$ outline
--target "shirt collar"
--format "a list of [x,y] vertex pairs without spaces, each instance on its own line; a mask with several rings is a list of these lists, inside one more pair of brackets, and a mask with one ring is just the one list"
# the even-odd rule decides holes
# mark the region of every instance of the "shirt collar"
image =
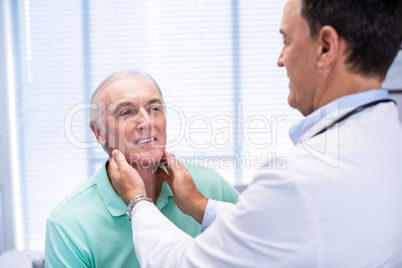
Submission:
[[[97,184],[100,195],[103,201],[109,212],[112,216],[117,217],[126,214],[127,207],[120,197],[117,194],[111,184],[108,176],[106,168],[109,162],[108,159],[95,176],[97,177]],[[169,186],[165,180],[162,185],[161,191],[158,198],[156,205],[159,210],[163,208],[168,202],[168,197],[173,196],[173,194]]]
[[97,177],[97,184],[100,195],[109,212],[112,216],[117,217],[125,214],[127,206],[125,204],[122,200],[117,194],[113,188],[110,182],[109,178],[107,174],[106,167],[109,163],[108,159],[95,176]]
[[348,95],[335,100],[320,108],[296,123],[289,129],[289,134],[290,138],[295,145],[298,143],[303,134],[309,130],[317,123],[325,118],[329,120],[328,115],[340,110],[345,109],[353,109],[365,104],[375,101],[389,98],[389,94],[387,90],[383,89],[375,89],[369,91]]
[[162,185],[161,191],[159,195],[158,199],[156,203],[157,208],[160,210],[166,205],[167,205],[169,200],[168,197],[173,196],[173,194],[169,186],[165,180]]

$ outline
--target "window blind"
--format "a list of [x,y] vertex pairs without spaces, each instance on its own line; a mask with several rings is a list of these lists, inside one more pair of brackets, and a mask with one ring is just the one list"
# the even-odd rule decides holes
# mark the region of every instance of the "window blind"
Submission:
[[150,73],[161,87],[167,106],[167,127],[168,139],[167,150],[174,152],[183,162],[190,161],[216,169],[232,184],[244,184],[249,182],[258,164],[265,159],[291,147],[287,132],[289,125],[301,116],[287,105],[287,74],[275,65],[281,49],[280,23],[284,0],[224,0],[214,1],[176,0],[166,1],[158,0],[140,1],[126,0],[14,1],[8,0],[12,35],[14,67],[18,146],[20,193],[22,206],[21,229],[21,249],[44,250],[46,219],[53,207],[81,183],[94,174],[107,158],[90,131],[88,124],[88,102],[93,91],[108,74],[122,67],[133,67]]
[[[73,191],[76,187],[88,177],[86,166],[88,164],[86,152],[71,145],[64,135],[64,121],[67,111],[76,104],[84,101],[85,92],[83,84],[83,61],[82,20],[81,1],[27,1],[9,1],[9,10],[12,19],[11,28],[14,53],[14,60],[16,112],[16,122],[18,149],[19,178],[13,178],[20,180],[20,189],[15,189],[21,197],[21,215],[17,215],[17,221],[21,221],[22,230],[17,230],[20,234],[21,240],[16,242],[20,249],[44,250],[44,243],[46,219],[52,209],[62,197]],[[75,132],[78,137],[84,131],[85,126],[80,126]]]

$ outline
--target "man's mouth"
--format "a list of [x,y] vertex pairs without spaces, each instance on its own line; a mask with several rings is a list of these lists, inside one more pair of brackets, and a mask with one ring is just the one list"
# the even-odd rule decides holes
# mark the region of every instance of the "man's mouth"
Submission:
[[150,138],[148,139],[143,139],[135,143],[135,144],[139,144],[137,145],[141,144],[156,140],[155,138]]

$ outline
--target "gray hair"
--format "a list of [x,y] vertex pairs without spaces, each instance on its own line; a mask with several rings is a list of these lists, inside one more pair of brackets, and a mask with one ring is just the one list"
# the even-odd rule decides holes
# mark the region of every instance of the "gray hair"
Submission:
[[145,72],[139,71],[133,68],[123,68],[113,73],[104,79],[99,85],[93,93],[91,99],[91,106],[89,118],[90,123],[95,125],[95,127],[99,128],[101,132],[104,132],[105,130],[104,118],[100,118],[99,103],[100,96],[103,91],[107,86],[113,82],[122,78],[133,76],[139,77],[144,79],[150,83],[159,93],[162,101],[162,105],[164,106],[164,101],[162,92],[159,86],[153,78],[149,74]]

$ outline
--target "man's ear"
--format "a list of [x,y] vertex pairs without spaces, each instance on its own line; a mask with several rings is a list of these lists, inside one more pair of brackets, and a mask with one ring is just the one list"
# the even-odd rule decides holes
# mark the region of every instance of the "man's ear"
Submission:
[[106,144],[105,134],[99,127],[95,122],[90,122],[90,127],[96,138],[99,144],[104,145]]
[[326,25],[321,28],[317,38],[319,45],[317,49],[317,68],[326,68],[334,63],[344,53],[342,44],[342,40],[339,35],[337,31],[331,26]]

